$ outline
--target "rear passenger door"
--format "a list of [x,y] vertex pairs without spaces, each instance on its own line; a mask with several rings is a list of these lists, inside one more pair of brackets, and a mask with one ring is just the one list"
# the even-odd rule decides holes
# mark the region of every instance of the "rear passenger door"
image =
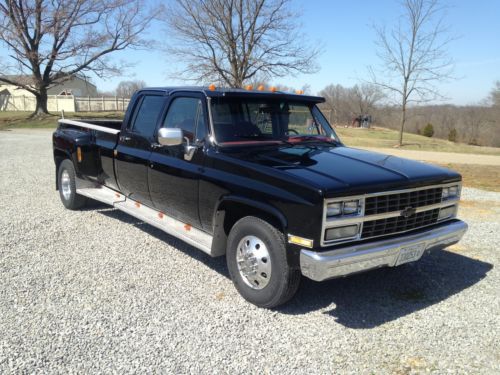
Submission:
[[207,116],[205,99],[201,94],[191,93],[180,93],[172,96],[169,102],[167,111],[161,122],[160,127],[181,128],[190,145],[194,145],[196,149],[190,161],[185,158],[185,146],[187,141],[182,145],[157,147],[152,151],[150,159],[149,186],[152,200],[155,208],[188,224],[201,228],[198,207],[199,181],[203,171],[203,164],[205,139],[207,132]]
[[121,131],[117,148],[116,165],[116,171],[119,188],[125,195],[131,198],[147,205],[152,206],[148,185],[148,166],[152,148],[155,137],[155,131],[159,119],[165,105],[166,99],[162,94],[146,93],[137,98],[135,107],[131,115],[127,128]]

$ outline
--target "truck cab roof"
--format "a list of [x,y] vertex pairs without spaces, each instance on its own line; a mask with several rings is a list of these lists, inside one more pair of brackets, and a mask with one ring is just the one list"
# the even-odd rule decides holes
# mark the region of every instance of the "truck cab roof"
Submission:
[[272,98],[281,98],[289,100],[294,100],[303,102],[320,103],[326,101],[323,97],[299,94],[280,91],[272,91],[248,90],[240,88],[220,88],[210,89],[209,87],[199,86],[179,86],[177,87],[151,87],[140,89],[137,93],[157,91],[156,92],[164,92],[167,95],[171,95],[178,92],[187,92],[200,93],[208,97],[249,97]]

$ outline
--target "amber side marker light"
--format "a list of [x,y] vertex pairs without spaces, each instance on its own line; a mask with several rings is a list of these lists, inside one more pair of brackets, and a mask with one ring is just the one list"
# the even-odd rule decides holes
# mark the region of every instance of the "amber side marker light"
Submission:
[[309,248],[312,248],[313,246],[313,240],[304,238],[297,236],[292,235],[288,235],[288,242],[294,244],[302,246]]
[[77,147],[77,160],[78,162],[82,162],[82,155],[81,148],[79,147]]
[[208,87],[208,88],[210,91],[214,91],[216,90],[216,86],[214,84],[210,84]]

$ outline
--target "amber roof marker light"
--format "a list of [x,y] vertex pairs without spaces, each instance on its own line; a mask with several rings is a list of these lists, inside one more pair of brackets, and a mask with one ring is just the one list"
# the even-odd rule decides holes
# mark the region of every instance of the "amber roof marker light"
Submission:
[[216,89],[216,88],[215,84],[210,84],[208,87],[209,90],[211,91],[215,91]]
[[276,87],[272,86],[269,90],[274,93],[278,91],[278,89]]
[[249,85],[251,84],[247,85],[246,84],[245,89],[249,91],[253,90],[253,85]]
[[264,91],[265,90],[265,86],[263,85],[259,85],[257,89],[259,91]]
[[297,90],[294,92],[298,95],[300,95],[304,94],[304,90]]

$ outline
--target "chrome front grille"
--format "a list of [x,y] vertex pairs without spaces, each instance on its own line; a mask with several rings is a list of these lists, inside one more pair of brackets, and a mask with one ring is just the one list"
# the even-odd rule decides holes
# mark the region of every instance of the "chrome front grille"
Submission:
[[380,195],[366,198],[365,203],[365,216],[403,210],[408,207],[412,207],[416,208],[425,206],[429,206],[441,202],[442,191],[442,187],[437,187],[420,190],[384,195]]
[[[324,206],[321,246],[327,246],[347,242],[362,240],[410,231],[446,221],[456,217],[456,208],[459,202],[461,182],[450,183],[402,190],[373,193],[362,195],[325,199]],[[340,202],[349,202],[347,201],[359,200],[361,208],[357,214],[350,215],[344,214],[339,217],[327,216],[328,206]],[[353,226],[358,225],[358,233],[355,237],[332,239],[333,235],[327,237],[327,231],[338,228],[337,232],[343,227]],[[452,198],[442,198],[444,190],[456,186],[459,193]],[[445,216],[445,211],[441,214],[442,210],[448,210],[453,206],[455,210],[451,215]]]
[[420,212],[412,216],[407,218],[400,216],[376,220],[366,221],[364,222],[361,236],[362,239],[390,234],[398,233],[415,229],[434,224],[438,221],[439,208]]

